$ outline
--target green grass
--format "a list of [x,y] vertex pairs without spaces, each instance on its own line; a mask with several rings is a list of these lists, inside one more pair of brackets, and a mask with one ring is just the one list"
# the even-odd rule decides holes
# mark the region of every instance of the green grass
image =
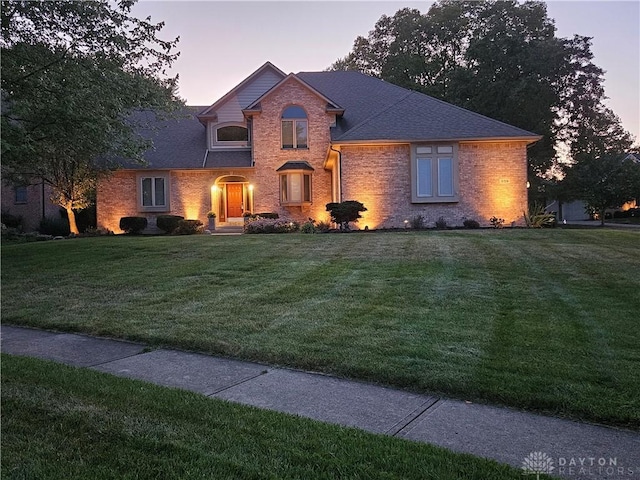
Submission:
[[234,404],[191,393],[38,360],[3,355],[2,360],[2,478],[39,479],[183,479],[204,478],[227,479],[292,478],[431,479],[436,480],[461,479],[522,479],[522,471],[490,461],[455,453],[437,447],[335,426],[287,415]]
[[636,428],[640,427],[640,352],[636,336],[640,306],[640,232],[609,229],[502,230],[297,235],[93,238],[2,246],[3,322],[111,336],[327,372],[405,388]]

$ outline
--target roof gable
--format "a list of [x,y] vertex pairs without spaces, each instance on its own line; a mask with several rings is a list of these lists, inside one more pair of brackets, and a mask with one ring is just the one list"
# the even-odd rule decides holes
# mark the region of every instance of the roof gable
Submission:
[[292,73],[284,78],[277,84],[254,101],[242,111],[246,113],[256,112],[260,111],[260,102],[275,92],[285,84],[290,81],[295,81],[301,85],[323,101],[327,102],[327,111],[343,114],[344,109],[330,98],[296,75]]
[[197,116],[203,124],[209,119],[215,117],[216,111],[233,99],[238,102],[240,109],[246,108],[250,104],[257,98],[261,96],[272,87],[286,77],[286,74],[269,62],[267,62],[219,99],[210,106],[205,108]]

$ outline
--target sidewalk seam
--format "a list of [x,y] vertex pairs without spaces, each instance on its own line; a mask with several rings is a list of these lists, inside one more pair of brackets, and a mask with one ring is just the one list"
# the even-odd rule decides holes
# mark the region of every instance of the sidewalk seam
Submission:
[[395,424],[384,433],[394,437],[396,436],[414,422],[426,412],[439,402],[440,398],[431,398],[423,404],[401,420]]
[[143,350],[137,353],[125,356],[99,363],[89,365],[85,365],[82,367],[88,368],[92,368],[99,367],[105,365],[125,359],[131,358],[140,355],[145,354],[151,352],[146,351],[145,352],[143,347]]
[[205,396],[212,397],[222,392],[230,389],[264,375],[269,373],[268,369],[257,374],[242,380],[230,385],[222,387],[209,393],[206,393]]

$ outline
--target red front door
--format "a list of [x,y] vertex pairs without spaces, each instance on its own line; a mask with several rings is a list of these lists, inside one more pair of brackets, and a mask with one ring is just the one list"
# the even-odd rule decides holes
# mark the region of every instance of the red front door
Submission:
[[242,217],[243,211],[243,184],[226,184],[227,198],[227,217]]

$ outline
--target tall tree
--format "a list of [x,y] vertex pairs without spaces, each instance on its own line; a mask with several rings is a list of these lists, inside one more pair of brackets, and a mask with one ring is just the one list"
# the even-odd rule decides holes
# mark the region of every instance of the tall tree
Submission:
[[597,214],[604,226],[606,209],[619,207],[630,200],[637,199],[640,192],[640,164],[630,159],[625,159],[626,155],[607,154],[598,156],[587,154],[580,154],[577,162],[566,170],[566,175],[563,181],[563,195],[569,199],[579,199],[584,201]]
[[178,39],[163,41],[157,35],[164,25],[130,16],[134,0],[121,0],[117,3],[101,0],[81,2],[71,1],[36,2],[3,0],[1,12],[2,96],[2,175],[4,179],[25,183],[37,178],[51,185],[54,193],[52,199],[67,211],[72,233],[78,233],[73,209],[86,207],[91,192],[100,178],[119,165],[122,159],[141,161],[143,152],[150,146],[136,133],[140,126],[131,120],[133,111],[148,109],[157,112],[172,112],[181,104],[175,94],[177,77],[167,77],[167,69],[177,57],[175,50]]
[[528,149],[529,179],[533,186],[540,185],[558,161],[557,148],[560,142],[567,142],[572,156],[584,151],[597,152],[610,151],[613,146],[631,145],[631,137],[622,127],[618,118],[604,106],[603,71],[593,64],[589,38],[577,36],[571,39],[557,38],[553,20],[548,17],[545,3],[538,1],[493,0],[469,1],[442,0],[433,4],[424,16],[416,10],[401,9],[393,17],[383,16],[366,38],[358,37],[350,54],[332,65],[332,69],[358,70],[433,96],[454,104],[542,135],[543,139]]

